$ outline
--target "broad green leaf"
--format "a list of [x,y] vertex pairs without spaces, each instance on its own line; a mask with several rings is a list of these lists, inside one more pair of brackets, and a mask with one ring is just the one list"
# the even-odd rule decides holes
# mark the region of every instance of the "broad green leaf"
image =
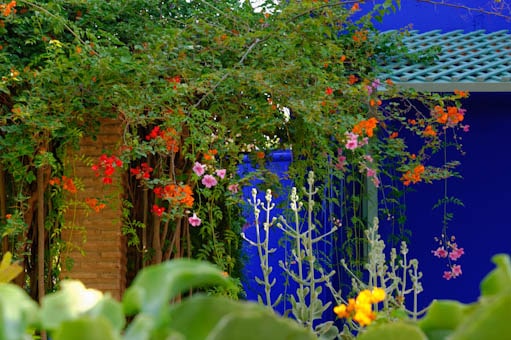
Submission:
[[452,335],[448,339],[455,340],[488,339],[507,339],[511,333],[511,323],[509,317],[511,314],[511,294],[502,294],[494,298],[485,300],[467,317],[463,321]]
[[413,324],[401,322],[396,322],[394,323],[382,324],[368,327],[367,329],[361,332],[357,339],[364,340],[427,340],[427,337],[422,331],[419,327]]
[[110,322],[114,330],[120,332],[124,327],[126,323],[121,303],[111,297],[112,296],[107,295],[100,300],[98,302],[93,308],[89,310],[86,314],[92,317],[103,317]]
[[481,296],[486,297],[501,293],[507,291],[511,290],[511,261],[509,255],[505,254],[498,254],[492,257],[492,262],[496,264],[496,268],[491,271],[482,281],[480,286],[481,290]]
[[37,323],[38,311],[38,306],[27,294],[23,289],[15,285],[9,284],[0,284],[0,340],[16,340],[24,338],[28,327]]
[[317,338],[312,333],[300,326],[293,320],[281,317],[266,307],[252,302],[236,301],[221,297],[197,295],[186,300],[172,309],[169,317],[170,321],[169,328],[184,335],[187,339],[234,340],[238,339],[251,340],[270,339],[274,340],[285,339],[313,339]]
[[430,340],[437,339],[444,339],[446,335],[447,335],[454,331],[463,320],[466,314],[468,306],[456,301],[446,300],[434,300],[430,306],[429,306],[427,314],[420,320],[418,324]]
[[61,323],[68,320],[72,320],[84,314],[95,307],[104,296],[100,291],[92,289],[87,289],[80,281],[72,280],[64,280],[61,284],[61,290],[46,296],[41,303],[42,323],[43,327],[48,330],[57,329]]
[[215,285],[232,286],[233,284],[219,269],[210,263],[187,259],[176,259],[145,268],[138,274],[132,284],[127,290],[123,298],[123,304],[125,315],[132,315],[138,312],[142,312],[152,316],[158,316],[174,297],[181,293],[191,289]]
[[94,339],[109,340],[119,340],[121,339],[120,335],[113,328],[111,323],[103,317],[99,317],[95,318],[86,316],[76,319],[63,322],[57,330],[52,334],[51,338],[57,340],[90,340]]

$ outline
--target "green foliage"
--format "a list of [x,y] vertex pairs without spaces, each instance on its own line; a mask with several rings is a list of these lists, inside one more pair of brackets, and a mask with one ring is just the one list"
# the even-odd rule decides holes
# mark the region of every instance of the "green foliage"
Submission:
[[[233,284],[219,269],[209,263],[190,260],[174,260],[142,270],[124,297],[122,304],[96,290],[85,288],[79,281],[62,281],[62,290],[44,297],[41,308],[20,288],[9,284],[0,284],[0,340],[18,340],[42,330],[47,331],[52,338],[61,340],[82,339],[104,339],[108,340],[127,339],[166,339],[170,338],[185,339],[258,339],[262,336],[274,339],[314,339],[313,335],[296,325],[293,321],[281,318],[268,309],[254,303],[234,301],[226,298],[197,295],[175,300],[179,295],[193,288],[202,288],[211,285],[229,286]],[[126,328],[126,316],[135,316]]]
[[433,301],[424,317],[415,323],[400,321],[396,323],[385,323],[377,322],[362,332],[359,338],[364,339],[399,339],[405,333],[407,339],[429,339],[433,340],[450,339],[460,340],[465,339],[497,339],[504,338],[511,330],[511,326],[508,321],[508,316],[511,311],[511,278],[509,274],[511,268],[509,255],[500,254],[494,256],[493,261],[497,266],[481,281],[481,295],[478,301],[468,304],[464,304],[457,301],[443,300]]

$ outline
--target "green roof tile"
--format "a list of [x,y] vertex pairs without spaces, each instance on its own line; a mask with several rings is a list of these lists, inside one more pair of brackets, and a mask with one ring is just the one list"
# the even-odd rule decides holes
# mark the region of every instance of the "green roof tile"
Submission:
[[482,30],[465,33],[460,30],[448,32],[438,30],[421,33],[413,31],[407,36],[403,38],[404,43],[408,46],[411,51],[419,53],[431,47],[438,46],[442,49],[436,60],[428,64],[414,64],[409,61],[396,61],[384,66],[387,70],[385,76],[400,85],[426,91],[445,92],[457,89],[475,92],[511,92],[511,34],[506,30],[488,33]]

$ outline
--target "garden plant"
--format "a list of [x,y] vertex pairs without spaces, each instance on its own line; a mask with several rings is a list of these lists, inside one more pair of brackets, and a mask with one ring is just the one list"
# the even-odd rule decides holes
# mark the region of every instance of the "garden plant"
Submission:
[[[178,300],[197,283],[177,274],[179,289],[149,298],[140,286],[145,274],[166,277],[167,266],[210,268],[214,279],[203,283],[231,282],[208,290],[209,294],[225,295],[235,299],[243,295],[239,284],[243,265],[241,233],[246,223],[241,190],[257,178],[269,192],[268,205],[279,188],[279,180],[266,168],[274,150],[292,150],[293,161],[287,175],[297,188],[315,185],[308,198],[309,231],[296,230],[300,217],[279,220],[279,227],[295,238],[296,260],[303,264],[299,294],[293,298],[294,316],[306,330],[250,304],[223,302],[226,314],[237,308],[247,308],[245,322],[257,316],[305,336],[331,334],[332,322],[315,329],[316,314],[334,306],[320,300],[316,280],[328,283],[329,271],[316,273],[313,244],[316,240],[313,218],[325,200],[338,208],[338,227],[319,231],[321,235],[345,234],[340,258],[331,260],[359,277],[364,273],[367,245],[378,240],[365,235],[373,220],[367,205],[380,206],[378,213],[397,231],[391,246],[400,245],[407,234],[403,194],[417,183],[444,180],[456,175],[457,161],[446,156],[460,148],[458,135],[468,130],[460,100],[469,95],[463,91],[441,94],[404,90],[385,77],[385,65],[399,58],[426,63],[436,56],[435,49],[418,54],[409,52],[401,41],[408,31],[380,33],[372,25],[400,7],[400,0],[385,0],[377,4],[348,0],[265,1],[256,9],[249,2],[194,0],[33,1],[19,0],[0,3],[0,225],[2,254],[11,253],[23,273],[14,282],[41,303],[42,317],[36,315],[37,308],[19,288],[1,286],[24,301],[14,328],[25,332],[27,326],[52,333],[56,339],[69,337],[59,321],[45,319],[45,301],[64,299],[66,292],[86,289],[78,283],[62,284],[63,289],[44,298],[59,287],[62,269],[72,270],[71,250],[81,247],[65,238],[69,230],[86,233],[72,219],[78,209],[98,214],[122,196],[122,223],[127,245],[128,283],[133,283],[122,302],[128,316],[139,313],[126,329],[118,302],[89,291],[105,304],[73,312],[71,319],[83,314],[70,329],[95,324],[113,337],[149,334],[155,338],[172,331],[166,312],[196,305],[218,303],[194,296],[171,308],[165,304],[171,299]],[[116,146],[93,158],[82,154],[78,146],[84,137],[98,138],[99,127],[107,120],[115,120],[123,133]],[[446,277],[454,278],[462,273],[456,262],[464,249],[453,242],[447,225],[451,216],[446,211],[438,233],[441,244],[434,254],[450,262]],[[82,200],[78,194],[89,189],[75,173],[79,164],[85,164],[109,193],[97,192]],[[378,295],[374,288],[382,288],[388,296],[398,289],[409,292],[405,281],[402,286],[376,287],[389,279],[378,274],[365,286],[355,285],[356,290]],[[253,163],[255,172],[240,178],[237,167],[244,161]],[[461,203],[444,191],[438,204],[442,207]],[[192,258],[216,264],[215,270],[202,263],[170,261],[182,258]],[[266,236],[252,242],[259,247],[268,237],[271,220],[264,222]],[[307,295],[313,307],[306,316],[304,305]],[[112,311],[113,318],[101,319],[104,310]],[[235,280],[218,279],[217,270]],[[416,269],[411,262],[403,263],[405,269]],[[337,304],[350,302],[339,295]],[[298,196],[290,198],[298,210]],[[267,298],[263,302],[270,306],[277,302]],[[262,279],[268,287],[270,272]],[[217,329],[216,338],[228,331]],[[316,180],[307,179],[311,169]]]

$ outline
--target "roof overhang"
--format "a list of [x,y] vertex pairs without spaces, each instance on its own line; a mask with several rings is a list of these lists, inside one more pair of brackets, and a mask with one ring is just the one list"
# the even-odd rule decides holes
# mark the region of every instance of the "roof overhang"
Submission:
[[477,92],[511,92],[511,34],[506,30],[488,33],[482,30],[466,33],[460,30],[442,33],[439,29],[430,32],[420,33],[413,31],[402,39],[411,52],[420,52],[436,46],[441,48],[438,58],[430,63],[412,63],[408,61],[396,61],[384,66],[387,71],[385,76],[403,87],[412,88],[423,91],[438,92],[451,92],[455,89]]

